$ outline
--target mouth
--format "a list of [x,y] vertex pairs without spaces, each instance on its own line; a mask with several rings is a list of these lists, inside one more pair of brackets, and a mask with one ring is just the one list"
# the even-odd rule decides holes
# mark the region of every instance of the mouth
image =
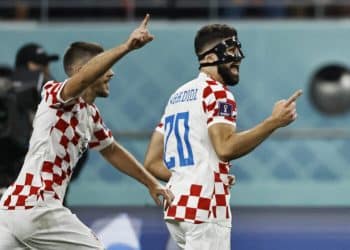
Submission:
[[232,73],[235,74],[239,74],[239,65],[235,64],[231,64],[230,67]]
[[108,90],[109,86],[109,81],[105,81],[107,82],[104,82],[104,85]]

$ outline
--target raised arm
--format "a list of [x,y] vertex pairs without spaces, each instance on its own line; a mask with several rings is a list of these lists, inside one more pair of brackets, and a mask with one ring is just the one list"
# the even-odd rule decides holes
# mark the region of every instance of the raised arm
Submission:
[[62,91],[61,96],[62,100],[67,100],[71,98],[79,95],[88,87],[92,84],[126,54],[131,51],[142,47],[146,44],[154,39],[154,36],[149,33],[147,26],[149,19],[149,14],[147,14],[144,19],[138,27],[130,34],[129,38],[125,42],[118,46],[108,50],[94,57],[90,60],[76,73],[69,79]]
[[298,90],[287,100],[281,100],[276,103],[272,112],[271,116],[253,128],[249,130],[237,133],[234,128],[230,125],[222,123],[215,124],[209,127],[209,135],[216,152],[219,158],[224,161],[229,161],[240,157],[252,151],[268,137],[278,128],[286,126],[295,120],[297,116],[296,109],[296,99],[302,94],[302,90]]
[[100,151],[106,160],[110,163],[117,169],[134,178],[143,184],[148,187],[150,193],[155,202],[159,205],[162,205],[162,203],[158,196],[162,196],[166,202],[167,205],[171,204],[173,197],[172,193],[161,185],[135,158],[125,149],[121,145],[115,142],[110,145],[101,151]]

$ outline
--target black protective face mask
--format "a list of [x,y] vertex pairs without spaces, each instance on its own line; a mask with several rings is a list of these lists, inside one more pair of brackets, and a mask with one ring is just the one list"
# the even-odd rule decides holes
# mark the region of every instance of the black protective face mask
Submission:
[[[225,64],[232,62],[241,62],[241,60],[245,57],[242,50],[241,49],[241,44],[235,36],[233,37],[222,41],[212,48],[203,53],[199,55],[198,56],[198,61],[202,60],[205,56],[211,53],[215,53],[218,58],[218,60],[214,62],[208,63],[202,63],[200,64],[200,68],[208,66],[211,66]],[[234,47],[238,49],[236,53],[234,55],[227,53],[227,49],[233,47]]]

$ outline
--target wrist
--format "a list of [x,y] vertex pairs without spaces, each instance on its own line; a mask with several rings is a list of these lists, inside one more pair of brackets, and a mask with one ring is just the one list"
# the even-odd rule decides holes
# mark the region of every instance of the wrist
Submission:
[[157,179],[150,174],[149,173],[149,177],[145,183],[145,186],[149,189],[153,189],[157,187],[158,185]]
[[265,126],[270,130],[272,130],[272,131],[277,129],[279,127],[278,122],[273,116],[268,117],[265,121],[264,119],[264,122]]
[[126,53],[127,53],[133,50],[132,45],[131,47],[131,43],[128,42],[130,41],[128,41],[124,42],[124,43],[120,45],[125,52]]

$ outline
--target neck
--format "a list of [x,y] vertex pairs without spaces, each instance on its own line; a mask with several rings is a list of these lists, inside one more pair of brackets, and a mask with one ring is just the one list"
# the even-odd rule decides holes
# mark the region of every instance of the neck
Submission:
[[94,103],[94,102],[96,98],[96,97],[91,91],[90,92],[88,88],[87,90],[85,90],[81,97],[83,98],[86,103],[90,104]]
[[218,73],[217,71],[217,67],[211,66],[207,66],[209,67],[204,67],[199,70],[207,75],[212,79],[221,83],[223,83],[223,79],[221,77]]

